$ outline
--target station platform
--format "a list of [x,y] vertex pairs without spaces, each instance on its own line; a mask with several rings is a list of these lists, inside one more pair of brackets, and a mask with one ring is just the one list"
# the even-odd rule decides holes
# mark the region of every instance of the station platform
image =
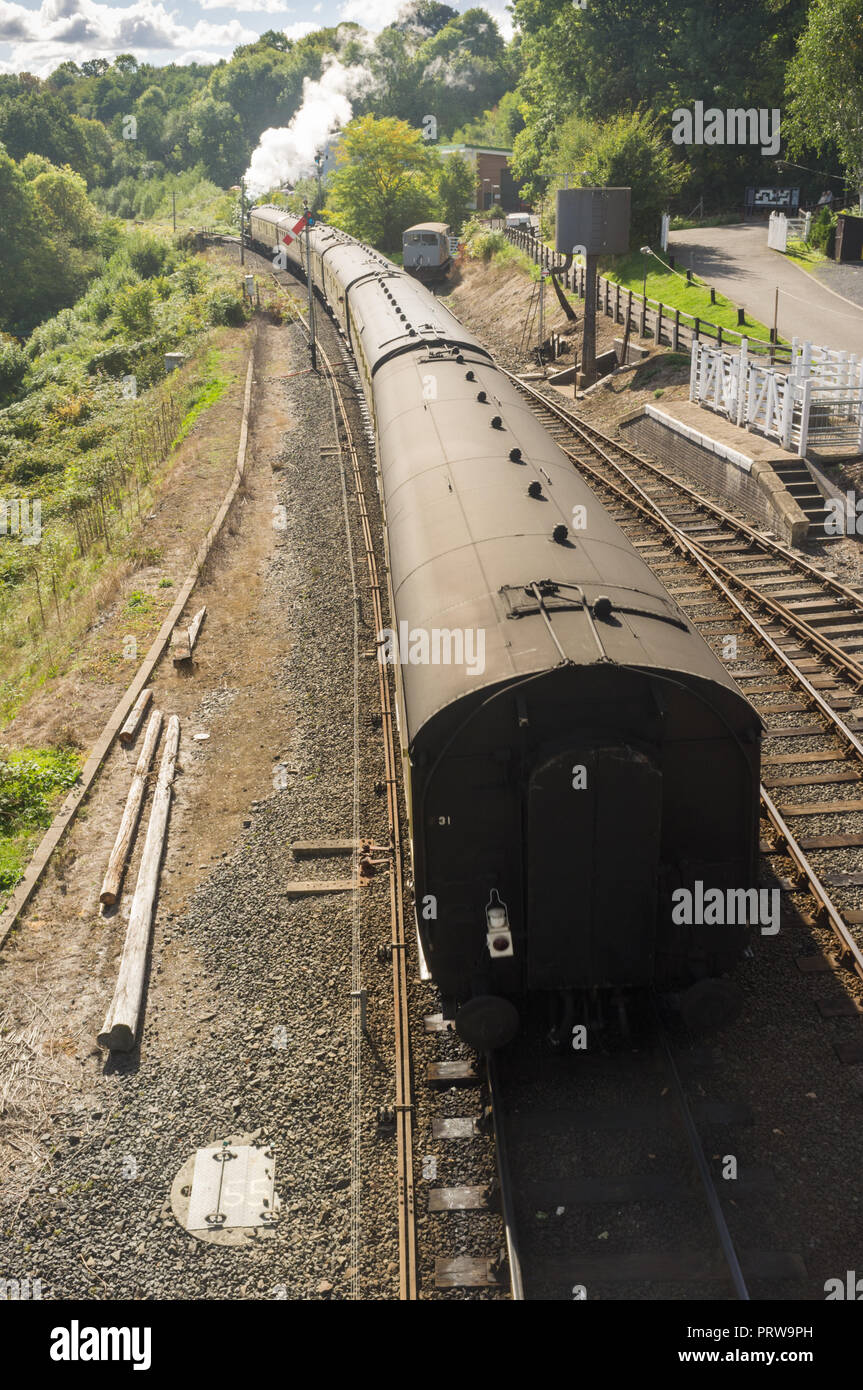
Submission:
[[660,462],[668,460],[694,481],[736,506],[755,523],[776,533],[789,543],[799,544],[810,536],[824,537],[825,499],[804,458],[781,448],[776,442],[732,424],[726,418],[685,399],[641,406],[619,421],[620,437],[652,454]]

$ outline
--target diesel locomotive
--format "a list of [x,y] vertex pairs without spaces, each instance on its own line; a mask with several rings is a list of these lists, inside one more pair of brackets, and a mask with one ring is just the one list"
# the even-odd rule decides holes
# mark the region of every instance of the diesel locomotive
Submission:
[[[687,991],[709,1013],[727,1006],[725,977],[748,942],[748,926],[681,921],[671,902],[676,889],[742,891],[756,884],[761,722],[729,674],[480,342],[432,294],[377,252],[332,228],[318,225],[310,236],[311,277],[351,348],[375,426],[394,632],[379,636],[381,659],[394,659],[420,942],[431,974],[455,1009],[459,1033],[479,1049],[503,1044],[518,1026],[518,1000],[533,991],[548,995],[558,1037],[564,1036],[578,1001],[652,986]],[[251,211],[251,238],[268,255],[278,249],[292,218],[281,209],[260,207]],[[303,247],[295,240],[286,246],[288,259],[303,270]]]

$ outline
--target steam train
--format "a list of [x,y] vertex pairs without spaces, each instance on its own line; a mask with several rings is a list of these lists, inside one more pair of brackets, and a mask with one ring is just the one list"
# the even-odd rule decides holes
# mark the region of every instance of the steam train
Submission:
[[[748,926],[676,921],[676,889],[743,891],[756,883],[761,722],[728,673],[479,341],[431,293],[375,251],[333,228],[318,225],[310,235],[311,278],[351,348],[375,425],[394,629],[384,644],[393,656],[412,845],[418,932],[430,973],[454,1008],[458,1032],[477,1049],[503,1045],[519,1026],[518,1000],[537,991],[548,995],[555,1037],[563,1038],[578,1006],[646,986],[679,991],[709,1018],[726,1010],[730,971],[750,938]],[[266,205],[251,211],[251,241],[266,255],[279,249],[291,216]],[[287,244],[288,260],[303,269],[301,243]]]

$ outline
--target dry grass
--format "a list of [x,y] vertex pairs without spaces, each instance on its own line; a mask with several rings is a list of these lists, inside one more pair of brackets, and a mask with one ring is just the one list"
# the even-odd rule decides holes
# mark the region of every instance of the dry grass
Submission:
[[50,1164],[50,1158],[39,1136],[48,1130],[50,1114],[57,1102],[57,1088],[66,1085],[52,1071],[57,1021],[29,996],[23,996],[18,1004],[16,1019],[8,1008],[0,1014],[0,1208],[5,1219],[14,1218],[35,1180]]

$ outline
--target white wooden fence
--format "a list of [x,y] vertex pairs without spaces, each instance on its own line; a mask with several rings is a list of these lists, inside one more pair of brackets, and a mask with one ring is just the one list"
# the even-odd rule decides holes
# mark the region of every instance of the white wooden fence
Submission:
[[863,451],[863,363],[854,355],[793,341],[792,358],[789,370],[763,365],[749,357],[746,339],[737,354],[698,343],[692,345],[689,399],[724,415],[738,426],[751,429],[778,440],[784,449],[805,455],[809,446],[852,445]]
[[811,213],[807,212],[802,217],[788,218],[785,214],[778,212],[772,212],[769,217],[768,228],[768,247],[786,253],[788,238],[790,237],[807,241],[811,225]]

